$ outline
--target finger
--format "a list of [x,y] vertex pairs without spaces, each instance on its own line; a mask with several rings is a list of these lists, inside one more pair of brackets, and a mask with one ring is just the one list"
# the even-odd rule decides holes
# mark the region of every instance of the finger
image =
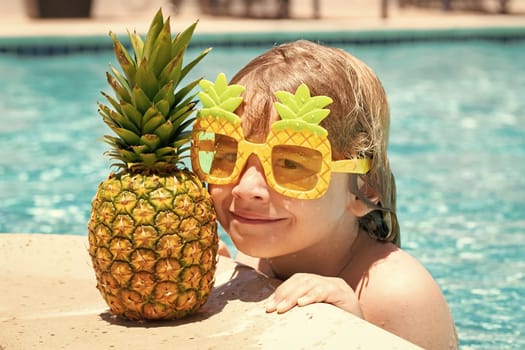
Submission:
[[268,300],[265,306],[267,312],[272,312],[276,311],[279,313],[285,312],[297,305],[297,300],[302,297],[308,294],[311,289],[316,285],[311,283],[306,278],[295,275],[281,284],[271,296]]
[[310,294],[307,294],[297,299],[297,305],[302,307],[303,306],[304,306],[318,302],[318,298]]
[[276,309],[277,313],[280,314],[284,313],[288,311],[297,305],[296,300],[294,299],[284,299],[279,303],[277,304]]
[[265,308],[267,313],[270,313],[276,311],[277,303],[274,298],[274,295],[272,294],[265,304]]
[[266,312],[270,313],[277,311],[278,313],[282,313],[292,308],[296,303],[296,301],[299,296],[289,295],[291,294],[286,291],[291,289],[284,288],[278,289],[270,296],[265,304]]
[[286,298],[279,301],[275,306],[275,310],[279,313],[283,313],[288,311],[296,306],[304,306],[315,303],[327,301],[327,290],[319,286],[305,286],[305,288],[300,290],[296,290],[294,294]]
[[277,298],[275,294],[268,299],[268,300],[265,305],[266,312],[268,313],[275,312],[279,313],[283,313],[291,309],[296,305],[297,305],[297,301],[296,303],[297,298],[292,297],[282,298]]

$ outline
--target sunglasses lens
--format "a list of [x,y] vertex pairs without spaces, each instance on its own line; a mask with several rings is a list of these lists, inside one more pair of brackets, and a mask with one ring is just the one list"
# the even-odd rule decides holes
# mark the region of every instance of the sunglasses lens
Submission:
[[237,154],[238,144],[236,140],[227,136],[210,132],[199,132],[196,138],[196,147],[198,151],[198,163],[201,170],[204,174],[219,178],[228,178],[233,172],[237,158]]
[[322,154],[318,151],[314,149],[290,145],[279,145],[272,148],[272,169],[275,180],[279,185],[292,190],[303,191],[310,191],[317,185],[322,164]]
[[[318,150],[310,148],[292,145],[276,145],[272,147],[271,156],[271,164],[274,181],[280,186],[287,189],[295,191],[312,191],[318,184],[323,161],[323,156]],[[194,138],[194,148],[197,153],[198,166],[201,172],[208,177],[206,181],[210,183],[224,183],[218,180],[230,178],[234,172],[238,156],[239,145],[237,140],[228,136],[212,132],[199,131]],[[259,157],[263,157],[262,161],[266,161],[267,157],[259,153]]]

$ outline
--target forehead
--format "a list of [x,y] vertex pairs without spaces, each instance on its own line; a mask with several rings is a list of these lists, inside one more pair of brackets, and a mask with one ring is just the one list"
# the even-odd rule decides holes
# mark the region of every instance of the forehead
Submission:
[[269,133],[271,124],[281,119],[277,112],[273,106],[273,101],[271,97],[263,97],[259,96],[256,98],[252,98],[246,99],[242,105],[237,109],[236,114],[240,117],[242,129],[246,139],[253,142],[264,142]]

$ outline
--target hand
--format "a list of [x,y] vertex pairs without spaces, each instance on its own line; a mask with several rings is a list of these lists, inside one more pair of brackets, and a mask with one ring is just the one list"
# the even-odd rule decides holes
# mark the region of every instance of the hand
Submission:
[[322,302],[331,304],[362,318],[362,314],[358,299],[354,291],[343,279],[336,277],[327,277],[314,274],[304,273],[298,273],[293,275],[287,280],[280,285],[266,303],[266,312],[274,312],[283,313],[291,309],[296,306],[304,306],[309,304]]

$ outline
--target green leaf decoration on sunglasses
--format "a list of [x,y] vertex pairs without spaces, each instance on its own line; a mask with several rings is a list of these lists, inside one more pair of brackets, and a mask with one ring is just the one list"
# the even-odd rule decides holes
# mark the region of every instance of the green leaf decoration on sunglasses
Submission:
[[202,91],[197,94],[203,106],[198,115],[200,117],[208,116],[210,115],[218,119],[221,118],[225,118],[230,122],[235,123],[239,123],[240,119],[234,112],[242,102],[242,97],[240,96],[245,89],[243,86],[236,84],[228,85],[226,77],[224,73],[219,73],[214,83],[204,79],[199,82]]
[[321,136],[326,136],[328,131],[319,125],[321,121],[329,115],[330,110],[323,108],[334,101],[328,96],[311,96],[309,89],[303,82],[293,94],[287,91],[276,91],[275,95],[281,102],[275,102],[275,108],[282,119],[272,124],[272,129],[278,130],[285,129],[292,129],[298,131],[307,129]]

